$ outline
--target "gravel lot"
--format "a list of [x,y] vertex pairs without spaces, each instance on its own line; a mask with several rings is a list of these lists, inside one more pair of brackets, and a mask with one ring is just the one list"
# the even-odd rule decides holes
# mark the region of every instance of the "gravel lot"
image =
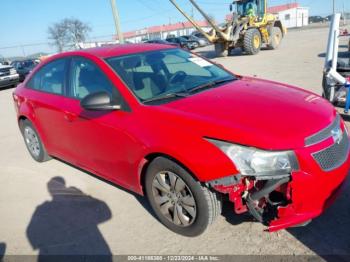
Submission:
[[[306,227],[290,229],[271,234],[263,231],[264,227],[247,216],[235,216],[229,205],[225,205],[223,214],[209,229],[206,233],[196,238],[187,238],[176,235],[169,231],[154,218],[146,201],[135,195],[57,160],[39,164],[32,160],[26,150],[18,129],[11,97],[12,89],[0,90],[0,186],[0,251],[2,242],[6,245],[5,254],[38,254],[47,250],[47,243],[54,245],[61,254],[74,252],[75,243],[67,243],[66,239],[75,239],[83,243],[87,254],[213,254],[217,255],[240,254],[308,255],[315,254],[321,257],[328,254],[350,255],[350,182],[347,179],[346,190],[332,207]],[[318,28],[310,30],[290,31],[280,49],[275,51],[262,51],[258,56],[247,56],[237,55],[214,60],[239,74],[256,76],[296,85],[320,94],[324,51],[326,47],[328,28]],[[48,185],[52,189],[53,185],[48,183],[52,177],[62,177],[66,183],[66,189],[60,189],[60,194],[53,199],[48,190]],[[203,48],[200,53],[209,57],[213,55],[210,48]],[[98,218],[92,210],[97,211],[102,216]],[[259,117],[259,111],[251,118]]]

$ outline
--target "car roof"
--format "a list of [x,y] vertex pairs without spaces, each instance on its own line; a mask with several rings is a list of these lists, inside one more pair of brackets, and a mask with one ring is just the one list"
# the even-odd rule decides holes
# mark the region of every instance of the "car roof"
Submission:
[[161,50],[174,48],[174,46],[170,45],[169,46],[162,44],[157,44],[144,43],[140,44],[122,44],[110,45],[102,47],[85,49],[81,50],[62,53],[57,56],[68,55],[73,55],[77,53],[78,52],[83,54],[84,53],[93,55],[103,59],[111,57],[120,56],[131,54],[146,52],[151,51]]

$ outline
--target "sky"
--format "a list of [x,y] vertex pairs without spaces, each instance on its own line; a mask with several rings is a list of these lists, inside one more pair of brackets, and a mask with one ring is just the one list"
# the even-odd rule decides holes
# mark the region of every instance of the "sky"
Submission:
[[[88,24],[93,29],[89,34],[89,41],[110,40],[115,32],[114,23],[110,4],[110,0],[0,0],[0,56],[16,56],[29,55],[38,52],[55,52],[55,48],[49,45],[47,30],[50,25],[65,18],[76,18]],[[121,21],[121,26],[123,32],[144,28],[150,26],[172,23],[185,20],[177,10],[170,4],[169,0],[115,0],[118,7]],[[223,21],[225,16],[229,11],[230,0],[196,0],[201,7],[218,21]],[[298,0],[299,4],[310,8],[310,15],[329,15],[332,11],[332,0]],[[346,11],[350,11],[350,4],[349,0],[336,0],[336,10],[342,11],[344,3]],[[188,13],[191,13],[191,6],[188,0],[176,0]],[[269,6],[295,2],[290,0],[269,0]],[[198,12],[194,12],[195,19],[202,19]]]

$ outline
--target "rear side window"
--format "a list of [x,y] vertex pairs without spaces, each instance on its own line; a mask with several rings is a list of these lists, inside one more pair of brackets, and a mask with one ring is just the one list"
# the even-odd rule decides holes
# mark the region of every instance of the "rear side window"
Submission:
[[34,75],[30,80],[27,85],[29,88],[37,90],[54,94],[62,95],[64,91],[65,76],[67,60],[65,59],[61,59],[51,62],[44,66],[38,71]]
[[70,85],[69,96],[74,98],[81,99],[90,94],[103,91],[108,93],[113,96],[115,88],[104,74],[98,67],[98,66],[89,60],[79,57],[74,57],[72,60],[70,74]]

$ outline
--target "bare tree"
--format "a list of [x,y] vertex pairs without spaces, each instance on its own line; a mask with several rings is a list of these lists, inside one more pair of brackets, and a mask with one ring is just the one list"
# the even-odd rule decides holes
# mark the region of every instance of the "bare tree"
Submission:
[[65,25],[67,36],[71,44],[77,45],[78,43],[83,42],[85,41],[88,34],[91,30],[90,26],[77,19],[76,19],[70,18],[72,19],[65,19],[63,20],[63,24]]
[[62,52],[67,41],[66,36],[66,30],[62,23],[56,23],[54,24],[48,28],[49,39],[53,41],[53,45],[55,45],[60,53],[61,52]]
[[78,43],[86,41],[87,36],[91,29],[89,25],[77,19],[71,18],[66,18],[61,21],[50,26],[48,30],[49,38],[57,48],[59,52],[63,51],[66,48],[70,48],[78,46]]

